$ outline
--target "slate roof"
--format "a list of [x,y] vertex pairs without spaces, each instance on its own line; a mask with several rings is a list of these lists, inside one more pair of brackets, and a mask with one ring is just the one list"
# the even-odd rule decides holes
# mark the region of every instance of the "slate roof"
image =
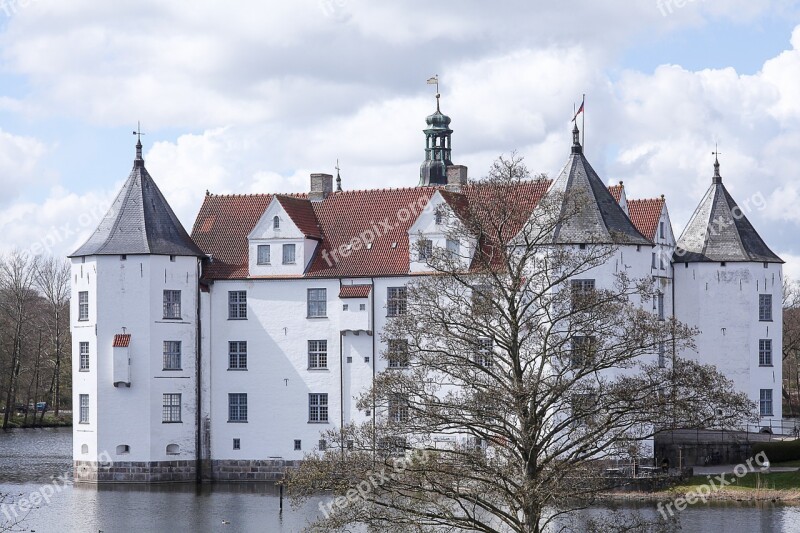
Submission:
[[715,173],[711,185],[693,214],[689,222],[678,240],[674,261],[679,263],[694,262],[761,262],[784,263],[781,259],[769,249],[731,196],[722,182],[718,160],[715,164]]
[[[308,277],[360,277],[405,275],[409,274],[409,245],[408,230],[432,195],[439,190],[459,216],[466,215],[470,199],[489,194],[484,185],[467,185],[459,194],[435,187],[419,187],[344,191],[331,194],[320,202],[311,202],[303,195],[296,195],[288,202],[284,194],[278,197],[283,206],[290,206],[293,221],[299,220],[302,213],[304,232],[318,229],[321,239],[316,253],[304,275]],[[205,265],[204,275],[205,279],[248,279],[248,247],[247,238],[272,200],[272,195],[207,195],[193,227],[192,238],[213,260]],[[502,194],[510,202],[514,202],[530,213],[547,189],[550,181],[529,181],[520,183]],[[338,249],[355,239],[371,242],[371,246],[351,249],[346,257],[338,255]],[[508,227],[509,239],[519,231],[521,224],[517,227]],[[333,251],[337,251],[337,261],[332,259]],[[312,215],[317,225],[311,225]]]
[[568,217],[556,227],[553,236],[553,242],[564,244],[570,243],[577,244],[584,243],[646,245],[653,245],[651,241],[640,233],[625,213],[609,190],[586,159],[577,138],[577,127],[573,132],[575,139],[570,157],[545,197],[545,201],[549,198],[561,203],[561,213],[570,213],[570,202],[581,201],[580,210]]
[[140,158],[141,144],[136,146],[139,155],[127,180],[106,214],[95,231],[81,247],[70,255],[70,257],[97,255],[150,254],[186,256],[204,256],[203,251],[192,241],[144,166],[144,161]]
[[663,195],[661,198],[651,199],[636,199],[628,200],[628,207],[631,220],[640,233],[652,240],[656,239],[657,232],[659,223],[665,202]]

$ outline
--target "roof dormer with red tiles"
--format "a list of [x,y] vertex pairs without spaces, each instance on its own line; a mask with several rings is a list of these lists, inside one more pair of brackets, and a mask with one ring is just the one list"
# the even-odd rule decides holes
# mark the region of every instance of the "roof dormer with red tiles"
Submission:
[[468,197],[464,194],[439,189],[435,192],[421,211],[408,231],[410,257],[409,258],[409,269],[411,273],[432,272],[427,260],[435,254],[446,254],[462,263],[465,269],[471,264],[476,245],[477,239],[467,237],[460,225],[460,217],[465,216],[468,209]]
[[322,233],[310,199],[281,195],[275,195],[248,236],[248,264],[250,277],[303,276],[316,252],[317,246],[322,240]]

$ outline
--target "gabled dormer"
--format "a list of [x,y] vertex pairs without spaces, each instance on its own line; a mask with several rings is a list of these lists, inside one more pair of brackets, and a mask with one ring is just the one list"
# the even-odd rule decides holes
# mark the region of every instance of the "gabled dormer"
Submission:
[[674,252],[676,243],[664,196],[652,199],[634,199],[627,201],[631,220],[639,231],[646,237],[656,244],[651,251],[651,274],[659,276],[666,276],[669,270],[671,259]]
[[443,190],[437,190],[430,199],[426,207],[408,230],[409,246],[409,258],[410,272],[427,272],[433,270],[428,264],[428,258],[435,254],[449,254],[463,264],[465,270],[471,263],[476,243],[475,238],[466,238],[461,221],[461,217],[466,216],[468,199],[464,194]]
[[312,203],[308,199],[289,196],[275,195],[254,228],[248,236],[249,264],[249,276],[302,275],[306,270],[322,237]]

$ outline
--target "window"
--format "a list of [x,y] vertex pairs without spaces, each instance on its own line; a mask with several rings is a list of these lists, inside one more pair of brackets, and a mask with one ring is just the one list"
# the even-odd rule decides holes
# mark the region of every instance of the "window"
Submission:
[[425,261],[431,259],[433,254],[433,244],[431,240],[426,239],[422,239],[418,241],[418,257],[419,261]]
[[326,289],[322,288],[323,289],[308,289],[307,294],[307,317],[326,317],[327,313],[326,304]]
[[318,444],[318,449],[321,451],[325,451],[327,448],[327,442],[325,439],[321,439]]
[[398,394],[400,393],[392,395],[389,399],[388,408],[388,414],[390,422],[401,423],[407,422],[409,418],[409,406],[408,397],[404,394]]
[[84,424],[89,424],[89,394],[79,394],[79,423]]
[[247,393],[229,393],[229,422],[247,422]]
[[345,311],[349,310],[349,304],[343,304],[342,308],[344,312]]
[[760,389],[760,416],[773,416],[773,391],[770,389]]
[[163,370],[181,370],[181,341],[164,341],[163,346]]
[[162,423],[177,423],[181,422],[181,394],[177,393],[163,393]]
[[490,314],[493,308],[492,301],[493,303],[492,287],[488,285],[476,285],[472,287],[471,296],[471,305],[473,314],[486,317]]
[[585,307],[589,307],[592,303],[595,287],[595,279],[573,279],[571,282],[571,302],[573,311]]
[[247,295],[246,291],[229,291],[229,319],[247,319]]
[[233,450],[240,450],[241,448],[241,443],[239,438],[234,438],[233,441]]
[[393,339],[388,341],[388,364],[389,368],[405,368],[409,366],[408,353],[408,341],[404,339]]
[[595,349],[595,338],[592,336],[573,336],[571,344],[571,362],[573,367],[581,367],[593,356]]
[[169,455],[179,455],[180,453],[180,448],[178,444],[168,444],[166,448],[166,454]]
[[377,446],[383,455],[393,457],[401,457],[405,454],[406,446],[407,446],[406,439],[402,437],[383,437],[378,440]]
[[772,339],[759,339],[759,366],[772,366]]
[[90,371],[89,346],[89,342],[79,342],[79,358],[80,362],[79,371]]
[[327,369],[327,340],[308,340],[308,369]]
[[387,316],[398,316],[406,314],[407,304],[407,294],[406,287],[389,287],[387,290],[388,293],[387,298]]
[[662,270],[666,270],[666,259],[663,252],[661,250],[659,253],[659,259],[660,269]]
[[359,309],[360,311],[364,311],[366,308],[366,304],[362,304],[364,303],[360,304],[359,305]]
[[118,455],[129,454],[130,452],[130,446],[125,444],[121,444],[116,447],[116,454]]
[[487,337],[482,337],[477,339],[476,344],[476,350],[474,354],[474,360],[476,364],[485,367],[490,367],[492,364],[493,340]]
[[295,264],[296,259],[295,254],[296,244],[284,244],[282,250],[283,250],[282,263],[285,264]]
[[658,364],[659,368],[666,368],[666,363],[665,344],[662,340],[658,345]]
[[89,318],[89,310],[88,291],[82,291],[78,293],[78,321],[87,321]]
[[122,254],[120,257],[121,262],[122,261],[126,261],[127,260],[127,256],[126,254]]
[[656,269],[657,267],[657,256],[656,252],[652,252],[651,257],[651,269]]
[[573,423],[577,425],[586,425],[591,426],[595,424],[598,413],[598,396],[590,391],[585,393],[576,393],[571,396],[570,403],[573,419]]
[[270,264],[270,245],[257,245],[257,265],[266,265]]
[[661,239],[665,238],[665,224],[664,222],[660,222],[659,225],[659,235]]
[[280,220],[278,216],[277,215],[273,217],[273,229],[280,229]]
[[295,439],[294,442],[294,450],[298,451],[302,449],[301,442],[301,440],[299,439]]
[[772,294],[759,294],[759,321],[772,321]]
[[229,341],[229,369],[234,370],[247,370],[247,341]]
[[451,258],[458,256],[460,248],[460,244],[458,240],[452,239],[446,239],[446,249],[447,253]]
[[328,393],[311,393],[309,396],[309,422],[314,423],[328,423]]
[[656,295],[656,303],[657,307],[658,319],[662,321],[665,320],[664,301],[664,294],[660,292]]
[[435,210],[435,224],[438,225],[442,225],[446,222],[447,218],[447,214],[445,210],[441,206]]
[[163,318],[168,319],[181,319],[181,290],[163,290]]
[[175,262],[176,260],[176,256],[174,255],[170,255],[169,258],[170,262]]

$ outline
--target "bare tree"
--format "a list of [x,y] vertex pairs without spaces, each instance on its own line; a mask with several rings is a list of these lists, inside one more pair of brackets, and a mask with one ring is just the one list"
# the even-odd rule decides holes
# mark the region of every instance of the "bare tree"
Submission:
[[0,311],[5,317],[10,330],[7,334],[11,342],[9,371],[5,391],[6,407],[3,420],[3,430],[8,427],[14,403],[23,354],[22,352],[23,342],[28,333],[27,324],[31,316],[31,310],[32,304],[37,297],[35,290],[35,279],[37,267],[37,259],[19,251],[15,251],[0,261]]
[[783,398],[788,404],[790,416],[800,416],[800,287],[800,283],[784,277],[783,284],[783,321],[782,354],[784,377]]
[[68,263],[59,258],[51,257],[40,262],[36,272],[36,286],[46,301],[49,309],[49,313],[45,320],[49,335],[50,346],[52,350],[53,373],[48,397],[52,399],[55,416],[59,415],[61,395],[62,371],[62,363],[65,354],[69,355],[69,350],[65,351],[65,347],[69,347],[69,323],[70,267]]
[[377,421],[329,430],[327,451],[309,455],[288,481],[291,496],[299,500],[326,489],[336,497],[312,530],[332,531],[359,522],[381,530],[426,531],[540,532],[555,524],[564,529],[570,515],[592,503],[599,492],[609,487],[601,472],[608,459],[636,458],[655,431],[676,427],[712,427],[752,417],[754,405],[714,368],[675,357],[662,369],[656,357],[660,345],[690,346],[694,331],[673,321],[662,321],[646,309],[654,293],[652,279],[632,279],[620,272],[611,286],[594,288],[571,284],[616,257],[616,247],[604,244],[564,245],[553,242],[554,229],[571,217],[581,216],[587,198],[545,198],[533,212],[526,198],[532,187],[520,158],[499,158],[486,178],[461,195],[449,193],[453,214],[448,238],[474,243],[474,256],[438,249],[427,259],[433,275],[419,276],[407,286],[406,313],[391,320],[381,336],[388,344],[389,369],[377,375],[371,390],[358,400],[360,409],[376,408]]

